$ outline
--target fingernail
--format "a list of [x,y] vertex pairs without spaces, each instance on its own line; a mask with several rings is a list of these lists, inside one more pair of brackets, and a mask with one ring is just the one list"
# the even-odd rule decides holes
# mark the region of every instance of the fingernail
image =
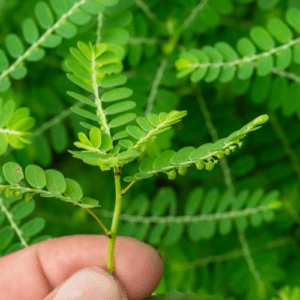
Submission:
[[54,298],[54,300],[121,300],[127,300],[126,296],[124,295],[120,286],[113,276],[105,271],[97,267],[90,267],[81,270],[72,275],[61,287]]

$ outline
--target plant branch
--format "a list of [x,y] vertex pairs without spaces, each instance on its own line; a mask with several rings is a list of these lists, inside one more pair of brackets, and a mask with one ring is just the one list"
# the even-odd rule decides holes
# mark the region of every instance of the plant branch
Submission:
[[[269,205],[265,206],[260,206],[253,208],[248,208],[236,211],[231,211],[220,213],[218,213],[203,215],[204,214],[192,216],[188,215],[184,216],[145,216],[122,214],[120,216],[120,220],[132,223],[139,223],[148,224],[152,223],[159,224],[164,224],[195,223],[213,221],[217,221],[223,219],[235,219],[242,216],[249,216],[261,212],[270,210],[275,209]],[[105,217],[112,217],[113,215],[112,211],[103,210],[101,214]]]
[[90,209],[86,208],[84,208],[87,212],[93,216],[94,218],[100,225],[103,229],[107,236],[109,237],[110,233],[109,232],[105,226],[101,221]]
[[4,203],[3,202],[2,198],[0,196],[0,207],[2,211],[3,211],[7,218],[11,226],[15,231],[20,240],[21,244],[25,247],[27,247],[29,246],[25,239],[21,230],[17,225],[13,219],[13,215],[8,211]]
[[[300,42],[300,36],[299,38],[292,40],[288,43],[272,49],[268,51],[248,57],[244,57],[240,59],[238,59],[234,61],[229,62],[209,63],[201,63],[191,64],[190,67],[193,68],[197,68],[199,67],[204,68],[208,68],[215,67],[213,68],[224,67],[230,67],[238,65],[242,63],[252,62],[260,59],[277,53],[291,47],[296,44]],[[275,67],[275,72],[280,72]]]
[[[256,267],[253,259],[251,255],[250,249],[243,230],[237,227],[238,236],[240,243],[242,247],[243,253],[249,268],[256,282],[260,287],[263,283],[259,273]],[[213,142],[217,142],[218,138],[218,134],[216,129],[211,118],[210,113],[202,96],[199,87],[196,91],[197,95],[197,100],[199,104],[201,110],[204,116],[205,122],[212,138]],[[224,179],[227,187],[232,193],[233,197],[234,197],[233,202],[235,201],[236,190],[234,186],[233,181],[230,170],[226,159],[225,157],[219,161],[224,175]]]
[[122,204],[122,195],[120,178],[121,168],[116,167],[114,170],[115,188],[116,192],[115,207],[114,212],[111,229],[108,241],[108,249],[107,268],[107,272],[111,274],[114,274],[114,252],[115,244],[117,233],[118,226],[121,212]]
[[16,66],[28,57],[38,46],[44,42],[49,35],[63,24],[65,20],[77,10],[77,8],[84,4],[87,0],[81,0],[73,5],[68,12],[61,16],[61,18],[50,28],[34,43],[32,44],[24,54],[17,58],[15,62],[6,70],[1,73],[0,77],[0,81],[6,76],[12,72],[16,67]]
[[98,16],[97,20],[98,20],[97,26],[96,37],[96,41],[95,45],[96,47],[100,44],[101,38],[101,31],[103,20],[103,13],[99,13]]
[[95,99],[95,103],[97,107],[97,114],[99,117],[101,121],[101,126],[105,132],[106,133],[110,136],[110,131],[106,118],[106,116],[103,110],[102,106],[102,102],[99,95],[99,87],[97,81],[96,63],[96,59],[95,52],[93,49],[92,58],[92,78],[93,84],[92,88],[93,88]]
[[297,156],[293,150],[289,141],[284,131],[280,125],[277,118],[276,114],[272,111],[269,110],[268,113],[270,118],[270,122],[275,132],[285,151],[287,155],[291,162],[295,172],[299,180],[300,180],[300,162]]
[[123,197],[135,182],[130,182],[132,183],[128,184],[128,186],[124,189],[122,191],[122,195]]
[[[57,124],[64,119],[69,116],[72,112],[71,108],[70,108],[63,110],[61,113],[52,119],[46,122],[40,127],[33,131],[30,137],[36,137],[38,136],[53,126]],[[77,106],[75,107],[82,107],[85,105],[81,102],[77,102],[76,104],[71,107]]]
[[[237,250],[231,251],[225,254],[209,256],[209,257],[198,259],[192,262],[189,262],[181,265],[182,267],[186,269],[200,267],[198,266],[203,266],[215,263],[219,263],[221,262],[239,258],[243,256],[244,254],[242,248],[241,250]],[[279,239],[274,241],[272,241],[264,245],[263,247],[255,248],[251,251],[254,253],[258,253],[262,251],[260,250],[271,250],[280,247],[282,247],[295,242],[292,238],[288,237],[290,238]]]
[[199,12],[203,9],[208,2],[210,0],[201,0],[197,6],[193,8],[189,15],[185,20],[182,26],[182,29],[184,29],[188,28],[193,21],[196,17]]
[[154,102],[157,92],[159,86],[162,79],[163,74],[165,70],[167,63],[167,59],[165,58],[164,57],[161,61],[153,82],[150,94],[149,95],[147,102],[147,106],[145,111],[145,115],[146,115],[152,111]]

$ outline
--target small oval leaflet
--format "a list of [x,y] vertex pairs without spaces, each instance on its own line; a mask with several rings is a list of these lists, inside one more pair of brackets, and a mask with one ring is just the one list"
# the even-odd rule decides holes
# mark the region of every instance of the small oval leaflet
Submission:
[[58,171],[51,169],[45,171],[46,177],[46,181],[47,181],[46,185],[50,192],[57,194],[63,193],[66,189],[66,182],[64,177],[63,174]]
[[79,184],[74,180],[72,179],[67,178],[65,179],[66,183],[66,190],[64,191],[64,195],[67,197],[72,199],[73,200],[79,200],[83,197],[83,193],[81,188]]
[[25,170],[25,172],[26,178],[29,184],[34,187],[40,189],[44,188],[46,185],[46,178],[45,171],[40,167],[36,165],[28,165]]
[[9,162],[3,165],[3,172],[6,179],[10,184],[15,185],[19,184],[19,183],[24,177],[23,171],[20,165],[14,162]]

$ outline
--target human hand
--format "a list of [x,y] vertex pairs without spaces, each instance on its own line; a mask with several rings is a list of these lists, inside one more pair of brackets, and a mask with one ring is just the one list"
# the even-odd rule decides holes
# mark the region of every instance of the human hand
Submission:
[[35,244],[27,248],[0,258],[0,300],[78,300],[127,300],[137,300],[145,298],[154,291],[160,282],[163,270],[163,262],[158,251],[146,244],[129,237],[117,237],[115,251],[115,276],[106,273],[107,245],[107,237],[96,235],[77,235],[51,239]]

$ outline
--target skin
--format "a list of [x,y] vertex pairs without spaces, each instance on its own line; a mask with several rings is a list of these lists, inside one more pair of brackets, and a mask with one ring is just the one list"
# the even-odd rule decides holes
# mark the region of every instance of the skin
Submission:
[[[0,299],[18,299],[26,300],[53,299],[58,287],[74,273],[84,268],[94,266],[106,270],[107,246],[107,237],[99,235],[78,235],[59,238],[55,238],[35,244],[29,247],[24,249],[0,258]],[[160,253],[152,247],[144,243],[129,237],[117,237],[116,241],[115,256],[115,278],[120,284],[129,299],[134,300],[143,299],[151,294],[156,288],[160,282],[163,271],[163,262]]]

